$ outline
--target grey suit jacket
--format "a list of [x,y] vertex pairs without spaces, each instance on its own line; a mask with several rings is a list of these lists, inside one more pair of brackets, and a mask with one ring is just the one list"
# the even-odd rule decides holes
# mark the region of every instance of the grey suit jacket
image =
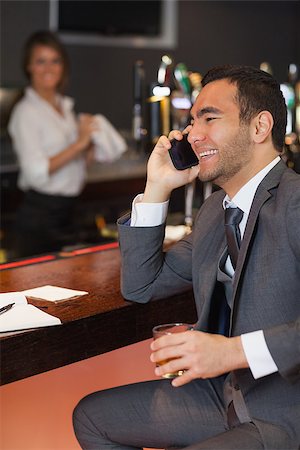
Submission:
[[[266,448],[274,448],[274,430],[271,423],[286,431],[290,440],[289,448],[299,448],[300,444],[300,176],[280,162],[271,170],[258,187],[251,209],[242,242],[233,283],[230,334],[234,336],[262,329],[269,349],[279,371],[274,374],[255,380],[249,369],[235,371],[231,374],[233,399],[237,409],[244,407],[251,420],[257,424],[263,436]],[[199,211],[191,234],[172,247],[165,255],[161,250],[164,237],[164,225],[153,227],[130,227],[123,225],[128,217],[119,219],[119,233],[122,258],[122,269],[121,290],[126,299],[143,303],[150,300],[168,296],[193,288],[198,314],[197,328],[206,331],[216,283],[218,261],[225,248],[225,238],[223,221],[224,213],[222,205],[225,191],[217,191],[208,198]]]

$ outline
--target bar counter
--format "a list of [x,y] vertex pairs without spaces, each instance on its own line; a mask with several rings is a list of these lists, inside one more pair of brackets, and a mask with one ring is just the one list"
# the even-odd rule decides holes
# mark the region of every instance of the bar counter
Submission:
[[[144,304],[138,304],[123,300],[120,290],[120,255],[117,242],[75,256],[60,258],[49,261],[1,271],[1,292],[19,291],[45,285],[52,285],[86,291],[88,295],[43,307],[45,311],[61,319],[63,325],[14,332],[0,333],[1,383],[3,385],[54,369],[150,338],[153,325],[175,321],[194,323],[197,319],[192,292]],[[40,302],[29,300],[30,303],[41,306]]]

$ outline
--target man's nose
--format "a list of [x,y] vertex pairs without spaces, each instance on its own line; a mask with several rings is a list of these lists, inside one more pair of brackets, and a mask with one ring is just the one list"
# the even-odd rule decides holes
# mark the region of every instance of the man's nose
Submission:
[[193,127],[189,133],[188,136],[188,140],[191,145],[196,141],[198,141],[203,142],[206,138],[206,137],[205,133],[198,128],[199,127],[195,128]]

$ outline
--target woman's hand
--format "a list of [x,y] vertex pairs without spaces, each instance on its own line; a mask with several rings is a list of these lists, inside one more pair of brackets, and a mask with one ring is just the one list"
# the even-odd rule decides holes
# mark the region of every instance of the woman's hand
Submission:
[[182,131],[174,130],[169,134],[168,139],[165,135],[160,137],[150,156],[147,167],[147,182],[143,198],[143,202],[153,203],[166,201],[170,196],[171,192],[176,188],[187,184],[193,181],[197,176],[199,172],[199,167],[195,166],[189,169],[179,171],[174,167],[168,152],[171,147],[171,140],[173,139],[182,140]]
[[157,376],[162,376],[167,373],[184,370],[184,374],[172,380],[172,385],[176,387],[183,385],[197,378],[209,378],[219,376],[232,370],[249,367],[243,349],[240,337],[227,338],[221,335],[192,330],[190,331],[163,336],[153,341],[151,345],[152,353],[150,358],[152,362],[157,362],[166,360],[170,361],[154,369]]
[[82,150],[86,150],[89,146],[91,143],[91,135],[95,128],[94,118],[93,115],[89,114],[80,114],[78,121],[78,142],[81,147]]
[[85,153],[85,157],[86,165],[89,166],[94,162],[95,158],[95,148],[94,144],[90,144],[87,148]]

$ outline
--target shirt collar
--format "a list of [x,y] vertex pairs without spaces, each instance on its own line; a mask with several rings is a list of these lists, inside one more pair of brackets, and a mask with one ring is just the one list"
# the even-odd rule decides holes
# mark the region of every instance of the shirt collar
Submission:
[[250,211],[251,207],[256,191],[258,187],[261,182],[273,167],[280,161],[280,157],[278,156],[260,171],[245,184],[236,194],[232,199],[226,194],[225,198],[223,200],[223,208],[232,207],[239,207],[242,211],[248,215]]
[[[25,90],[25,94],[28,99],[39,103],[52,108],[31,86],[29,86],[25,88]],[[57,96],[58,103],[59,101],[63,109],[63,111],[71,110],[73,108],[74,104],[74,100],[71,98],[67,96],[63,96],[57,92],[56,96]]]

